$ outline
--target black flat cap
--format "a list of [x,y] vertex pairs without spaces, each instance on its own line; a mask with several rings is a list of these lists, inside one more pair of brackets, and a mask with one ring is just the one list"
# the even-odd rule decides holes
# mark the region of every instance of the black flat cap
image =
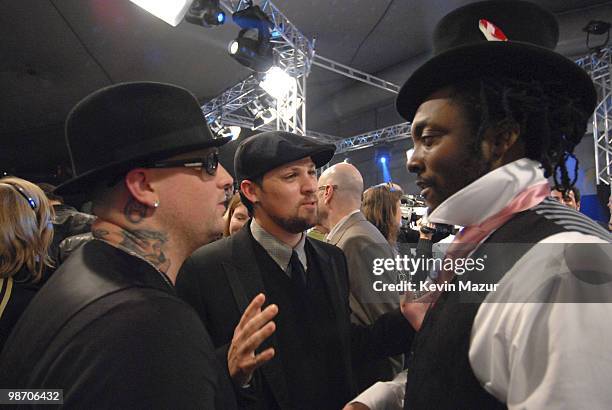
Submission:
[[214,138],[206,122],[196,97],[185,89],[174,85],[152,82],[132,82],[113,85],[94,92],[79,102],[68,115],[65,128],[65,136],[72,165],[74,178],[59,186],[55,192],[62,194],[87,193],[100,182],[105,182],[148,162],[195,150],[223,145],[231,138]]
[[262,176],[267,172],[282,165],[304,158],[310,157],[317,168],[322,166],[329,162],[333,156],[336,148],[334,144],[321,143],[309,137],[282,131],[271,131],[262,133],[249,137],[239,145],[234,158],[234,166],[237,182]]

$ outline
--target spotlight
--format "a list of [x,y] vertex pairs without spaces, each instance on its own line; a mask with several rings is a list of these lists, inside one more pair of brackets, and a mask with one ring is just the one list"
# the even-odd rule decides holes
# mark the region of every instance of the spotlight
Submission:
[[238,139],[241,133],[242,128],[238,126],[229,126],[229,131],[230,131],[232,136],[232,140],[234,140]]
[[257,72],[266,72],[272,67],[274,59],[273,56],[273,47],[270,41],[271,36],[270,31],[272,24],[265,13],[257,6],[251,6],[233,14],[232,17],[234,22],[242,28],[237,38],[231,42],[228,49],[231,56],[243,65]]
[[[586,44],[588,49],[592,52],[600,52],[602,48],[608,45],[610,38],[610,30],[612,26],[609,22],[595,20],[591,20],[582,30],[582,31],[587,33]],[[601,44],[593,46],[590,43],[590,35],[601,36],[605,34],[606,36],[605,40],[603,40]]]
[[158,0],[129,0],[133,3],[169,24],[173,26],[177,26],[188,11],[193,0],[173,0],[175,1],[166,0],[162,1]]
[[248,29],[242,29],[237,38],[230,43],[229,48],[230,55],[241,64],[257,72],[265,72],[269,70],[274,62],[271,44],[266,40],[262,38],[252,38],[256,35],[256,30]]
[[385,163],[386,165],[387,158],[385,156],[381,156],[379,159],[380,163],[384,165]]
[[276,99],[280,99],[289,94],[296,89],[296,79],[292,77],[284,71],[279,66],[274,66],[266,72],[263,80],[259,84],[260,87],[264,89],[267,93]]
[[252,130],[255,130],[271,122],[276,118],[277,114],[275,108],[268,108],[261,111],[256,115],[254,120]]
[[224,12],[221,9],[219,5],[219,0],[195,0],[187,13],[185,19],[190,23],[207,27],[211,27],[221,25],[225,22],[226,17]]

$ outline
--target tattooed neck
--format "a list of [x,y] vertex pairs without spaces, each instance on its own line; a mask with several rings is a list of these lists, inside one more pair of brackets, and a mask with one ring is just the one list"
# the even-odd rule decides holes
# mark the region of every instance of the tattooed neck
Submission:
[[171,261],[167,254],[168,242],[168,235],[162,231],[150,229],[136,229],[126,230],[114,225],[100,221],[95,224],[92,230],[94,238],[105,241],[129,253],[146,260],[162,272],[167,273],[171,265]]

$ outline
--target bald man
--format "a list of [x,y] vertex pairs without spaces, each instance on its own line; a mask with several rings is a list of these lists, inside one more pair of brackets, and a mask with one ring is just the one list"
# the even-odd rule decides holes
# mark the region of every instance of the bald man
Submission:
[[[351,319],[354,323],[365,325],[372,324],[381,314],[398,309],[399,303],[399,293],[390,291],[379,291],[382,283],[396,283],[398,279],[396,271],[386,271],[380,275],[373,273],[376,260],[395,258],[394,250],[376,227],[368,221],[360,211],[363,188],[363,179],[360,173],[353,165],[346,163],[339,163],[327,169],[319,178],[317,195],[318,203],[318,224],[328,229],[327,242],[340,247],[345,253],[348,266],[350,291],[349,301],[352,312]],[[381,380],[390,380],[402,367],[401,356],[391,359],[384,359],[373,364],[355,363],[359,391],[368,387],[374,382]]]

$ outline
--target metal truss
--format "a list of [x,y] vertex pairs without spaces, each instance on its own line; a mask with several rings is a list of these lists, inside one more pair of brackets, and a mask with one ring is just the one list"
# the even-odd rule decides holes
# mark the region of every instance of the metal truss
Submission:
[[366,133],[341,140],[336,142],[337,149],[335,153],[342,153],[370,147],[374,146],[376,144],[386,142],[393,142],[409,138],[411,137],[410,130],[410,123],[406,122]]
[[[271,40],[274,46],[274,52],[275,64],[292,77],[296,79],[296,87],[283,97],[276,100],[276,105],[273,109],[275,119],[276,129],[288,131],[304,135],[306,130],[306,78],[310,71],[314,52],[314,42],[305,37],[278,9],[271,1],[265,0],[260,4],[260,8],[269,18],[272,23]],[[241,126],[256,129],[269,128],[268,124],[260,125],[254,125],[256,120],[261,113],[254,109],[253,105],[261,106],[259,100],[265,96],[266,92],[258,86],[262,76],[253,74],[241,82],[226,90],[220,95],[202,106],[202,110],[209,123],[218,121],[224,125],[238,125],[233,123],[236,117],[230,117],[234,113],[243,120]],[[219,3],[231,13],[238,11],[250,6],[248,1],[223,0]]]
[[319,55],[316,55],[313,61],[314,65],[318,66],[345,76],[365,83],[372,86],[388,91],[398,95],[400,87],[397,85],[372,75],[339,63]]
[[612,51],[610,47],[602,49],[600,52],[593,53],[578,60],[577,63],[585,69],[591,77],[595,85],[598,95],[598,102],[592,119],[596,174],[595,175],[597,185],[601,183],[609,185],[612,183],[612,67]]

